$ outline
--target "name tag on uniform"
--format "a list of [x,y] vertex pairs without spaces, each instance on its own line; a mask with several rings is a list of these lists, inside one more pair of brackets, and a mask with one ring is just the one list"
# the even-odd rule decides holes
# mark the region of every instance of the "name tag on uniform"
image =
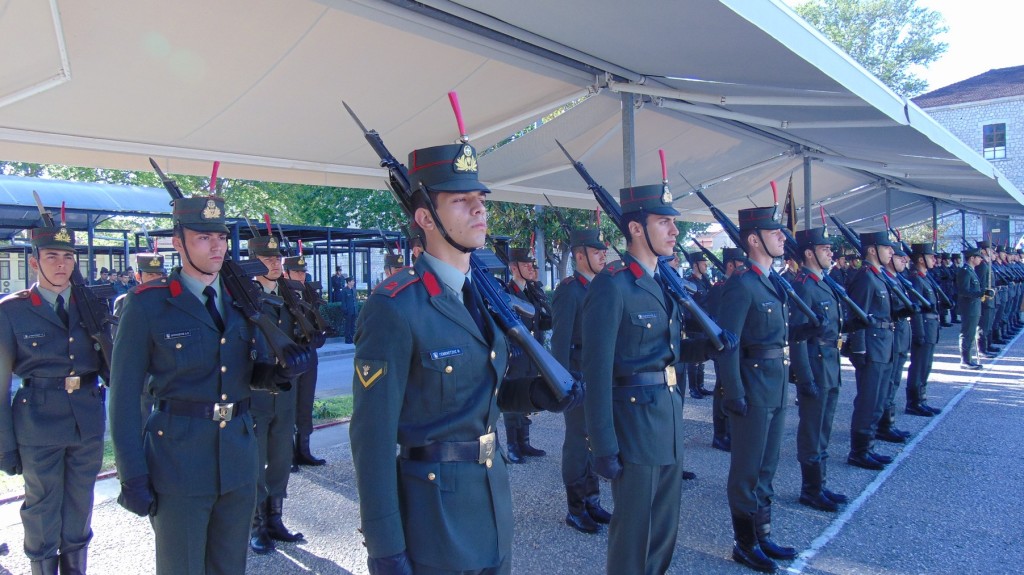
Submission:
[[194,333],[190,330],[185,331],[171,332],[163,334],[164,339],[166,340],[181,339],[179,338],[191,337]]
[[34,333],[32,334],[23,334],[21,335],[22,339],[27,340],[43,338],[47,337],[45,333]]
[[656,319],[658,316],[657,312],[640,312],[636,314],[638,320],[643,320]]
[[451,357],[461,355],[464,353],[462,348],[454,347],[430,352],[430,358],[433,360],[437,360]]

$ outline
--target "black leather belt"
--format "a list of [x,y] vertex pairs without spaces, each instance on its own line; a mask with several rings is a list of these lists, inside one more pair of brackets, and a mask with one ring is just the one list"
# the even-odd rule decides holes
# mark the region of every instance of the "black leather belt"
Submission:
[[29,387],[46,390],[63,390],[71,393],[80,389],[88,389],[95,388],[98,384],[98,375],[94,373],[78,376],[56,377],[35,377],[24,379],[22,383],[22,387]]
[[895,323],[887,321],[876,321],[871,327],[879,329],[894,329]]
[[921,316],[924,319],[934,320],[938,320],[939,319],[939,315],[935,313],[922,313]]
[[747,358],[764,359],[776,359],[786,357],[786,348],[769,348],[765,349],[753,348],[743,348],[743,356]]
[[838,339],[826,339],[814,337],[807,340],[808,343],[822,347],[828,347],[837,348],[838,344]]
[[671,365],[660,371],[640,372],[627,376],[623,376],[615,378],[615,387],[667,385],[673,389],[676,385],[676,379],[675,366]]
[[158,400],[156,406],[157,410],[172,415],[206,419],[223,422],[229,421],[234,417],[244,415],[249,409],[251,399],[247,398],[237,402],[217,402],[213,403],[176,400]]
[[496,447],[496,436],[494,432],[481,436],[478,440],[457,442],[437,442],[422,446],[408,447],[403,445],[400,449],[400,457],[406,459],[417,461],[438,462],[458,462],[473,461],[491,467]]

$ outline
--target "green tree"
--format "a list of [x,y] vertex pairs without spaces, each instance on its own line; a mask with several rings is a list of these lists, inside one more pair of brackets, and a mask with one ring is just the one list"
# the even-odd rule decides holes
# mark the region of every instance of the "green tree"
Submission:
[[928,87],[928,82],[911,71],[914,65],[925,67],[934,62],[947,50],[949,44],[936,40],[936,36],[949,31],[940,13],[917,5],[916,0],[812,0],[795,7],[796,12],[890,88],[902,96],[909,97],[923,93]]

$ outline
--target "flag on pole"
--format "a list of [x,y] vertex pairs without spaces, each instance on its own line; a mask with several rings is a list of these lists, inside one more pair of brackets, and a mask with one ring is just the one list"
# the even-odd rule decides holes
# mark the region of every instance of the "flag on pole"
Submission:
[[793,193],[793,179],[791,174],[789,181],[784,208],[785,225],[791,234],[795,234],[797,225],[796,208]]

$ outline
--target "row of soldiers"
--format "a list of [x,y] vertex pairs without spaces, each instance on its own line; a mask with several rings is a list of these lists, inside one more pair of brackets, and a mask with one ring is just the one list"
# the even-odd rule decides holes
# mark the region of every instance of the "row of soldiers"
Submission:
[[[72,282],[77,275],[74,233],[62,224],[32,229],[29,265],[39,275],[37,284],[0,301],[0,470],[25,478],[25,501],[21,509],[25,548],[33,575],[86,574],[94,484],[102,461],[108,386],[110,430],[121,487],[118,503],[130,511],[150,519],[156,542],[156,572],[161,574],[244,573],[248,547],[259,553],[272,551],[275,541],[297,541],[304,537],[287,529],[281,520],[288,476],[294,465],[324,465],[308,451],[316,373],[315,348],[323,344],[323,332],[315,314],[319,303],[314,291],[303,287],[307,268],[303,255],[284,258],[274,236],[257,237],[249,242],[249,254],[263,263],[256,277],[225,278],[227,235],[222,197],[175,198],[173,247],[181,257],[181,266],[166,274],[162,254],[140,254],[137,258],[142,283],[115,301],[117,320],[109,362],[101,350],[104,337],[86,330],[87,298]],[[21,386],[11,398],[12,375],[21,377]],[[303,321],[315,326],[311,336],[299,329]],[[252,315],[243,302],[260,306]],[[262,314],[270,327],[253,318]]]

